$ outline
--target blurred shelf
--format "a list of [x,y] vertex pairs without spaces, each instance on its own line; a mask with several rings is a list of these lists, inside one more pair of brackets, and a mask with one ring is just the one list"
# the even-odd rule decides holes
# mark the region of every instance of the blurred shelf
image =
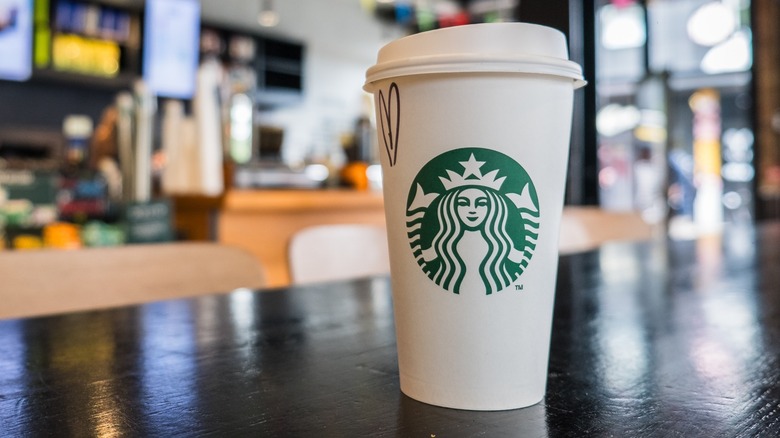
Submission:
[[86,3],[90,3],[118,8],[120,9],[140,11],[145,7],[145,0],[82,0]]
[[104,77],[50,69],[35,69],[32,76],[31,80],[39,83],[60,84],[74,85],[89,88],[104,90],[118,90],[131,88],[133,84],[140,76],[132,73],[121,73],[114,77]]

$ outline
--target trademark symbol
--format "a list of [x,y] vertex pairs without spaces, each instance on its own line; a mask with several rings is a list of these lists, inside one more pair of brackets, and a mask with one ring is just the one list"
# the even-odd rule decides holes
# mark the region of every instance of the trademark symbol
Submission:
[[516,291],[520,291],[523,290],[524,286],[524,285],[520,284],[522,285],[515,285],[515,289]]

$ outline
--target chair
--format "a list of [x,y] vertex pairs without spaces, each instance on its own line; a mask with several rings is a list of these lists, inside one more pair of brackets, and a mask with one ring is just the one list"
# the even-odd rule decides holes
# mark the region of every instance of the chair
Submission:
[[[382,226],[351,224],[314,226],[304,229],[293,235],[288,250],[288,262],[293,283],[299,284],[389,274],[389,258],[385,230]],[[562,218],[559,243],[559,253],[566,254],[589,250],[611,241],[648,240],[654,236],[654,229],[635,212],[613,212],[594,207],[565,207]]]
[[288,258],[293,283],[298,284],[364,277],[389,273],[389,255],[385,228],[380,226],[359,224],[340,224],[308,227],[294,234],[290,242]]
[[594,207],[578,207],[568,206],[564,208],[560,229],[559,246],[559,253],[566,254],[589,250],[611,241],[650,240],[655,234],[654,227],[644,221],[637,212],[621,212],[609,211]]
[[264,286],[264,272],[257,259],[244,250],[219,244],[218,243],[181,243],[130,245],[118,247],[69,250],[13,251],[0,252],[0,318],[22,317],[85,310],[230,291],[240,287],[259,288]]

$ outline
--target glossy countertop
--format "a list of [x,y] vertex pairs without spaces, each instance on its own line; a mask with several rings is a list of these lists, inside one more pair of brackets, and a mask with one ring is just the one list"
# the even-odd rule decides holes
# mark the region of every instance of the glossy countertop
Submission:
[[392,436],[413,437],[510,436],[723,437],[780,435],[780,225],[729,229],[725,234],[691,241],[611,244],[596,250],[560,258],[547,396],[542,403],[524,409],[500,412],[472,412],[433,407],[407,398],[399,392],[390,285],[386,277],[263,291],[240,290],[227,294],[49,317],[0,321],[0,436]]

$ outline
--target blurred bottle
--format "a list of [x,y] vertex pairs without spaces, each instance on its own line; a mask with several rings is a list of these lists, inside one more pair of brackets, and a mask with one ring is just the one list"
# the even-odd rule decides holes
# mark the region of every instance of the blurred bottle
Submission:
[[75,174],[86,169],[87,165],[89,143],[93,132],[93,122],[88,116],[80,115],[70,115],[65,118],[63,124],[63,134],[66,141],[64,172],[71,174]]
[[373,133],[370,119],[366,116],[361,116],[356,120],[354,131],[351,135],[346,137],[348,141],[343,141],[344,150],[346,155],[347,161],[346,165],[340,170],[341,184],[358,190],[367,190],[370,186],[367,172],[370,159]]
[[61,220],[82,223],[91,218],[102,218],[106,216],[109,207],[106,180],[89,166],[89,145],[91,141],[93,132],[93,122],[89,117],[81,115],[72,115],[66,117],[63,124],[63,133],[66,140],[65,156],[61,168],[57,202],[58,215]]
[[252,158],[254,123],[254,99],[257,79],[255,70],[251,64],[255,56],[255,43],[253,38],[247,36],[233,35],[229,42],[229,62],[227,68],[227,85],[229,96],[224,102],[226,106],[223,110],[223,119],[227,125],[227,141],[229,158],[235,163],[242,164],[249,162]]
[[144,81],[138,80],[134,85],[133,95],[134,101],[134,143],[135,147],[134,162],[134,202],[149,202],[152,194],[152,160],[154,133],[154,122],[156,111],[156,99],[147,85]]

